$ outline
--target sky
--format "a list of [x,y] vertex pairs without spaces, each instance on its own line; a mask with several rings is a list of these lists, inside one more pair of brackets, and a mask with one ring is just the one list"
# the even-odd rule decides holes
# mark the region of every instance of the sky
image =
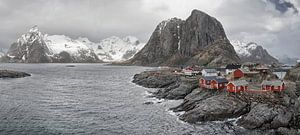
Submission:
[[147,42],[155,28],[157,24],[164,20],[175,17],[185,19],[190,15],[193,9],[197,9],[203,11],[216,18],[222,23],[227,35],[230,40],[239,40],[245,42],[255,42],[267,49],[273,56],[279,56],[286,55],[300,58],[300,12],[300,0],[0,0],[0,48],[7,48],[23,34],[27,32],[32,26],[37,25],[41,32],[51,35],[57,34],[61,34],[69,36],[73,38],[86,37],[94,42],[98,42],[103,39],[112,36],[124,37],[129,35],[138,37],[141,42]]

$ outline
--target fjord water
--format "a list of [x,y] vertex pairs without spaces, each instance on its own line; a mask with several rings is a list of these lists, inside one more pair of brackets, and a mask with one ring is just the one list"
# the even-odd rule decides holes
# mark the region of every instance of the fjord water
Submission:
[[1,64],[0,69],[6,69],[22,71],[32,74],[32,76],[23,78],[13,79],[0,79],[0,134],[77,134],[98,134],[102,135],[127,134],[135,135],[146,134],[176,134],[195,133],[195,129],[199,133],[205,134],[226,133],[223,123],[216,127],[217,123],[211,124],[206,124],[196,127],[178,120],[178,117],[170,114],[168,108],[178,105],[181,101],[162,101],[162,103],[146,104],[144,103],[153,100],[153,99],[146,96],[146,91],[151,90],[136,85],[131,82],[133,75],[142,71],[152,69],[144,67],[131,67],[109,66],[101,64],[75,64],[75,67],[67,67],[68,64]]

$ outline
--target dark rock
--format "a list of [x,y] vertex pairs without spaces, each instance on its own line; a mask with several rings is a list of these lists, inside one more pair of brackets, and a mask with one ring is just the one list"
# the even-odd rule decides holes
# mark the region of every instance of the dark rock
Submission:
[[30,74],[23,72],[14,71],[8,70],[0,70],[0,78],[19,78],[23,77],[32,76]]
[[216,95],[220,94],[220,91],[216,91],[204,90],[200,88],[196,88],[198,89],[194,89],[191,93],[186,96],[185,97],[183,103],[182,102],[179,106],[172,108],[171,109],[176,112],[184,111],[188,111],[194,108],[195,108],[196,105],[203,100],[213,96]]
[[146,105],[155,104],[153,102],[147,102],[143,103]]
[[300,64],[297,65],[293,68],[288,71],[285,77],[285,79],[296,82],[296,81],[300,81]]
[[180,79],[178,75],[175,75],[170,72],[163,72],[151,71],[147,71],[139,74],[134,75],[133,80],[133,82],[139,85],[149,88],[162,88],[170,86],[172,84],[176,83]]
[[198,80],[194,79],[191,80],[181,79],[181,82],[179,83],[175,83],[166,88],[159,89],[158,91],[154,93],[157,96],[155,97],[162,98],[178,100],[176,99],[182,99],[187,95],[193,91],[194,89],[198,87]]
[[[171,66],[187,65],[193,63],[213,66],[224,65],[231,63],[238,63],[240,60],[237,55],[229,41],[228,41],[224,31],[223,27],[219,21],[203,12],[197,10],[193,10],[191,15],[184,21],[176,18],[161,22],[156,28],[152,34],[148,42],[141,51],[140,51],[131,59],[122,64],[129,65],[156,66],[166,65]],[[214,52],[212,54],[208,55],[210,52]],[[201,64],[196,62],[201,61]],[[216,46],[214,47],[208,47],[210,46]],[[217,49],[217,51],[213,50]]]
[[180,119],[190,123],[195,123],[201,121],[206,121],[223,120],[227,118],[230,118],[237,117],[248,112],[248,104],[245,102],[233,97],[234,96],[227,96],[226,94],[222,93],[223,94],[216,95],[203,100],[200,102],[198,102],[196,106],[192,109],[188,111],[181,116],[180,115]]
[[285,128],[281,127],[277,129],[275,133],[277,135],[299,135],[300,134],[297,130],[293,129]]
[[237,123],[242,126],[249,129],[260,128],[262,127],[267,128],[274,128],[285,127],[289,126],[289,123],[293,116],[292,111],[285,107],[276,105],[277,106],[272,106],[268,104],[256,104],[258,105],[254,106],[248,114],[240,119],[239,120]]

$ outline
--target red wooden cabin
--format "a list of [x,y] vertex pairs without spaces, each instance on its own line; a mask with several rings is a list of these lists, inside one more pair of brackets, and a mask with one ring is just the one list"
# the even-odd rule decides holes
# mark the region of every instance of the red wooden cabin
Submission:
[[216,78],[212,80],[211,83],[211,88],[214,89],[222,89],[226,88],[226,86],[228,82],[228,80],[224,78]]
[[227,83],[228,83],[228,80],[222,77],[212,76],[208,76],[201,78],[199,81],[199,86],[203,88],[212,89],[221,89],[225,88]]
[[283,91],[285,88],[285,84],[284,82],[279,80],[273,81],[268,81],[264,80],[261,85],[262,89],[263,90],[278,91]]
[[232,81],[227,84],[227,91],[230,92],[236,92],[234,93],[244,91],[248,90],[248,85],[249,83],[247,81],[243,80],[240,80],[236,81]]
[[240,78],[244,76],[244,74],[242,70],[238,69],[237,69],[232,72],[233,78]]

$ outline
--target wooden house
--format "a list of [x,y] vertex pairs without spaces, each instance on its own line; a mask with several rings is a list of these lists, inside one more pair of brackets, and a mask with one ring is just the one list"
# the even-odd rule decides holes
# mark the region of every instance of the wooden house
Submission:
[[184,69],[183,70],[184,75],[188,76],[192,76],[200,74],[201,69],[198,67],[188,67]]
[[225,67],[226,70],[226,74],[230,74],[231,73],[235,70],[241,68],[241,65],[239,64],[229,64]]
[[262,89],[263,90],[278,91],[283,91],[285,88],[285,83],[282,81],[278,80],[272,81],[268,81],[264,80],[261,85]]
[[227,91],[230,92],[235,92],[235,93],[243,91],[248,90],[248,87],[249,83],[247,81],[243,80],[238,80],[236,81],[232,81],[227,84]]
[[243,71],[241,69],[237,69],[235,70],[231,73],[233,78],[234,78],[234,79],[243,77],[244,75]]
[[218,71],[217,73],[216,69],[204,69],[201,71],[203,77],[204,76],[218,76]]
[[213,76],[206,76],[202,77],[199,81],[199,86],[203,88],[212,89],[223,89],[225,88],[227,83],[228,83],[228,80],[223,77]]
[[211,88],[214,89],[222,89],[226,88],[226,86],[228,82],[228,80],[227,79],[222,77],[223,78],[218,77],[214,79],[211,81]]

